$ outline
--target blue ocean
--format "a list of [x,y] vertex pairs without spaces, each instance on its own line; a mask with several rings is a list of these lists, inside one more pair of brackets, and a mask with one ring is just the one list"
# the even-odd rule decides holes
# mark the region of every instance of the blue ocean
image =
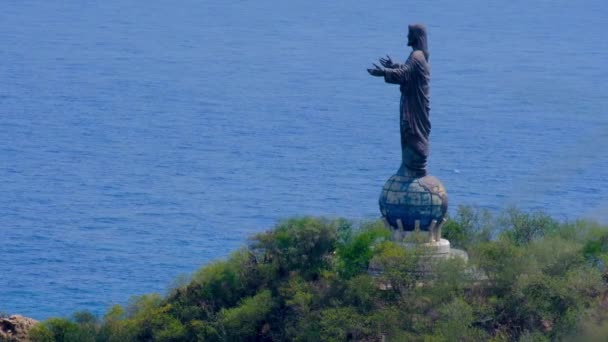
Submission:
[[318,215],[363,220],[379,218],[378,198],[383,183],[400,164],[398,87],[369,76],[365,70],[386,54],[401,62],[408,56],[407,24],[426,23],[430,42],[432,122],[430,172],[442,181],[449,192],[451,213],[460,205],[474,205],[497,212],[513,204],[524,210],[542,210],[561,220],[591,219],[608,223],[608,4],[605,0],[459,1],[184,0],[176,1],[3,0],[0,4],[0,205],[0,311],[42,319],[86,309],[100,315],[112,304],[125,304],[133,295],[166,291],[176,279],[246,244],[248,236],[272,227],[279,220],[296,215]]

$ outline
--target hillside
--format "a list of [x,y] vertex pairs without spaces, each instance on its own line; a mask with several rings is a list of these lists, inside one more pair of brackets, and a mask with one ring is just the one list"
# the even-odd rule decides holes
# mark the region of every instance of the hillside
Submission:
[[[114,306],[101,318],[85,312],[75,313],[70,319],[52,318],[36,326],[30,334],[33,341],[378,341],[384,339],[390,341],[542,341],[608,337],[608,294],[606,264],[608,257],[608,227],[585,221],[562,223],[540,213],[525,213],[511,208],[498,216],[464,206],[444,227],[444,237],[470,254],[468,264],[459,259],[432,262],[432,272],[418,272],[420,261],[425,255],[423,249],[405,249],[389,239],[390,233],[380,222],[354,224],[348,221],[306,217],[286,220],[268,231],[251,237],[246,246],[235,252],[227,259],[206,265],[165,295],[151,294],[134,298],[126,307]],[[371,261],[385,271],[375,278],[367,273]]]

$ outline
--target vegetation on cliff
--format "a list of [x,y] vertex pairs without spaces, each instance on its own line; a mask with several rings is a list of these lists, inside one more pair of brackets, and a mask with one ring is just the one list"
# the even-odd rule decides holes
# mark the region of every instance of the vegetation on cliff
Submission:
[[[389,341],[533,341],[568,340],[583,335],[589,338],[608,336],[608,293],[606,266],[608,259],[608,228],[586,221],[560,223],[543,214],[530,214],[511,209],[497,217],[480,210],[461,208],[444,227],[444,235],[454,246],[467,250],[471,259],[466,263],[460,259],[425,261],[426,268],[431,267],[433,272],[420,272],[421,259],[425,258],[424,250],[404,248],[389,239],[390,233],[379,221],[355,225],[345,220],[331,220],[307,217],[291,219],[280,223],[270,231],[252,236],[247,246],[233,253],[228,259],[207,265],[192,275],[191,279],[164,295],[152,294],[134,298],[127,307],[114,306],[102,318],[86,313],[77,313],[70,319],[52,318],[36,326],[29,335],[35,341],[380,341],[383,337]],[[370,263],[384,271],[373,277],[368,271]]]

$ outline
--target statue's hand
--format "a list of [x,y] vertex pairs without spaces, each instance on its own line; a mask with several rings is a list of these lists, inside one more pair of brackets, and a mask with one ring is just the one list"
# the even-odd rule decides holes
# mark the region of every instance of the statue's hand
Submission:
[[367,69],[368,73],[373,76],[379,77],[381,76],[385,76],[385,70],[375,64],[372,65],[376,68],[372,69]]
[[397,66],[387,54],[386,58],[380,58],[379,60],[382,66],[383,66],[386,68],[394,68]]

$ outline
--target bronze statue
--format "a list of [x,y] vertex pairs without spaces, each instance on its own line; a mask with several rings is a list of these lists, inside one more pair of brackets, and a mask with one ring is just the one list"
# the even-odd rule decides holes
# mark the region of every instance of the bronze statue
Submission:
[[430,106],[429,90],[430,82],[430,68],[426,29],[422,24],[409,25],[408,44],[413,50],[404,64],[395,64],[389,56],[380,59],[383,68],[375,64],[373,69],[367,69],[372,76],[383,76],[387,83],[399,84],[401,93],[400,106],[400,124],[402,160],[399,170],[384,184],[379,200],[380,210],[388,225],[399,231],[428,230],[436,242],[440,237],[440,230],[445,220],[448,203],[447,192],[439,180],[427,173],[426,166],[429,153],[429,137],[431,126],[429,118]]
[[430,108],[429,93],[430,73],[429,56],[426,29],[422,24],[409,25],[408,41],[407,45],[411,46],[413,50],[404,64],[394,63],[389,56],[380,59],[380,62],[386,69],[374,64],[375,69],[367,69],[372,76],[383,76],[387,83],[399,84],[401,93],[400,108],[400,124],[402,159],[402,164],[397,174],[402,176],[421,177],[426,175],[426,164],[429,152],[429,136],[431,128],[429,117]]

